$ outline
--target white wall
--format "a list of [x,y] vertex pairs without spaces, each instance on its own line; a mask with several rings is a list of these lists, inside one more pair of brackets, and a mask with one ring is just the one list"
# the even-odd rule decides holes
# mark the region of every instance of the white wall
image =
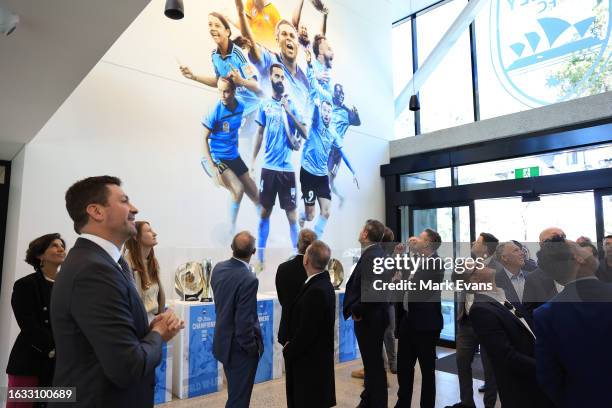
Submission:
[[[124,182],[124,188],[140,211],[138,218],[149,220],[159,235],[159,245],[156,249],[162,268],[163,282],[170,299],[173,295],[173,271],[180,262],[210,257],[216,260],[230,256],[226,234],[229,224],[227,191],[215,187],[199,166],[202,143],[200,118],[216,100],[216,92],[182,78],[177,68],[176,57],[198,72],[211,72],[210,51],[213,47],[206,28],[206,15],[210,10],[223,10],[232,0],[186,3],[186,18],[181,21],[170,21],[163,16],[163,0],[154,0],[117,41],[34,139],[14,161],[1,301],[2,333],[8,333],[0,348],[0,365],[5,368],[10,348],[18,331],[10,307],[10,290],[15,280],[31,272],[31,268],[22,261],[29,241],[47,232],[60,232],[72,247],[76,238],[64,206],[64,192],[74,181],[88,176],[106,174],[118,175]],[[342,168],[337,182],[348,198],[342,210],[334,203],[324,238],[339,257],[346,248],[355,247],[359,229],[366,218],[384,218],[383,180],[379,177],[379,165],[388,162],[388,140],[392,138],[391,30],[390,23],[391,3],[385,0],[377,4],[376,13],[368,13],[372,8],[369,0],[327,1],[330,11],[327,34],[336,52],[334,76],[345,85],[347,103],[359,107],[363,125],[347,132],[345,147],[353,165],[357,169],[361,190],[356,190],[346,167]],[[260,276],[262,290],[272,290],[275,265],[290,254],[287,221],[278,206],[272,215],[268,269]],[[238,220],[238,228],[250,229],[256,236],[257,219],[254,207],[245,196]],[[320,25],[320,17],[306,1],[304,18],[312,27]],[[278,1],[282,14],[290,17],[288,3]]]

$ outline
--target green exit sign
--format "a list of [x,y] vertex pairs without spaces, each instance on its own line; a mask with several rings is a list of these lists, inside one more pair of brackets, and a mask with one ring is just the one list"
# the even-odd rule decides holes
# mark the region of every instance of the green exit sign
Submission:
[[537,166],[532,166],[534,167],[521,168],[515,169],[515,179],[520,179],[524,178],[537,177],[540,175],[539,167]]

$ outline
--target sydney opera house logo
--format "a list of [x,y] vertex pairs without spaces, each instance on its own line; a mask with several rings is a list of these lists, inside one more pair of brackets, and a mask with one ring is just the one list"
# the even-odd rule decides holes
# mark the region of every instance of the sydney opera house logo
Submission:
[[609,0],[493,0],[491,4],[490,24],[491,30],[490,42],[492,59],[496,74],[508,92],[523,103],[533,107],[562,101],[582,95],[592,81],[601,80],[601,76],[610,60],[611,49],[610,44],[611,14]]

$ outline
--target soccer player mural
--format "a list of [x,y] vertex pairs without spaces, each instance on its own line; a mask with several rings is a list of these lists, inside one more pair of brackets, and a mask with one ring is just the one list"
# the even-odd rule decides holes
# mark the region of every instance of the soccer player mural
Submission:
[[[283,234],[295,250],[299,228],[309,222],[319,237],[323,237],[332,209],[332,191],[341,208],[345,197],[339,193],[336,180],[343,160],[358,189],[356,173],[343,148],[345,136],[350,126],[361,126],[361,120],[357,108],[344,105],[344,86],[333,79],[332,64],[344,64],[336,56],[327,36],[329,17],[333,23],[333,13],[321,0],[296,0],[289,10],[270,1],[250,0],[227,0],[226,9],[208,13],[208,33],[216,46],[211,52],[211,75],[193,73],[188,65],[180,65],[180,72],[184,77],[218,89],[220,100],[208,110],[202,123],[204,127],[204,150],[202,165],[215,184],[228,190],[230,194],[230,230],[235,229],[242,198],[245,193],[256,206],[258,218],[258,272],[264,268],[270,231],[279,231],[277,224],[271,225],[271,215],[278,199],[278,205],[285,213],[289,228]],[[302,11],[322,15],[322,23],[311,32]],[[296,173],[299,165],[299,184]],[[308,3],[314,7],[306,11]]]

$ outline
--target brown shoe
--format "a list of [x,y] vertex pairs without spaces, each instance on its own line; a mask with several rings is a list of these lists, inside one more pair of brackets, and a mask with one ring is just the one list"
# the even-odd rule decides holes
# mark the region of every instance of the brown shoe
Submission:
[[351,372],[351,377],[353,378],[364,379],[364,369],[362,368],[358,370],[356,370]]

